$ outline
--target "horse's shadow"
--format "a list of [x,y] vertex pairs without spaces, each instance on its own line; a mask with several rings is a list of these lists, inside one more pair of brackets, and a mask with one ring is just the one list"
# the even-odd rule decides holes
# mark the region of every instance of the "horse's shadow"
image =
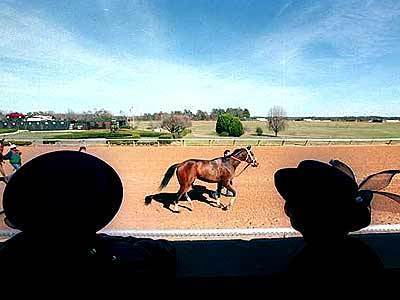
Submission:
[[[187,193],[191,200],[202,202],[207,204],[213,207],[218,207],[216,201],[209,199],[214,197],[214,193],[215,191],[207,189],[207,187],[200,185],[194,185],[192,190]],[[169,207],[173,205],[175,200],[177,196],[177,193],[156,193],[158,194],[148,195],[145,198],[145,204],[147,205],[154,201],[161,203],[163,207],[173,212],[176,212]],[[191,208],[184,205],[179,204],[179,206],[188,210],[191,211]],[[186,203],[189,202],[185,199],[183,199],[179,202],[185,201]]]

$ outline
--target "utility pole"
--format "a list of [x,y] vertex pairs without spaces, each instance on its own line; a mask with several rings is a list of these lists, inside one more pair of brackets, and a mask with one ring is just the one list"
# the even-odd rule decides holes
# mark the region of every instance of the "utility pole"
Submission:
[[132,105],[129,110],[130,118],[130,126],[133,127],[134,127],[134,122],[135,124],[134,117],[134,110]]

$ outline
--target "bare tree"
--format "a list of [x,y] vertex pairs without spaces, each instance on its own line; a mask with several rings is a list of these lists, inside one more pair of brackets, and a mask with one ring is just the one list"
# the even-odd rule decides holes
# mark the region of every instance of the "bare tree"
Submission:
[[269,130],[273,131],[276,137],[278,134],[278,132],[285,130],[287,127],[286,112],[282,107],[278,106],[274,106],[269,110],[268,119],[268,124]]
[[179,136],[183,130],[191,126],[191,121],[189,117],[184,115],[180,115],[172,114],[168,116],[163,118],[161,125],[162,128],[167,130],[175,136]]

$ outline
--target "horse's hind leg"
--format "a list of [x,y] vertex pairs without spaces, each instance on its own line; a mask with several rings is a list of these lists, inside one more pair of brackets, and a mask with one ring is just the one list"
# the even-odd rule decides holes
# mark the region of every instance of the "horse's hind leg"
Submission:
[[178,203],[181,198],[185,195],[185,196],[189,201],[192,209],[193,209],[192,202],[187,193],[189,190],[191,186],[191,183],[187,184],[188,183],[181,185],[180,184],[180,188],[178,192],[177,193],[177,197],[174,203],[174,212],[180,213],[179,212],[179,208]]
[[185,196],[186,198],[189,202],[191,210],[193,211],[193,203],[187,192],[186,191]]

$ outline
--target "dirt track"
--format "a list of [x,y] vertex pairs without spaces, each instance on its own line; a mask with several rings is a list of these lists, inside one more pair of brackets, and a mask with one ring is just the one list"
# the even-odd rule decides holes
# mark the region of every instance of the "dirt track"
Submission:
[[[173,213],[159,202],[155,201],[149,206],[143,205],[146,195],[154,194],[167,168],[172,164],[190,158],[211,158],[222,155],[225,147],[119,147],[89,147],[88,152],[100,157],[112,165],[120,175],[124,184],[124,202],[118,215],[108,227],[117,229],[188,229],[215,228],[247,228],[289,226],[288,220],[283,213],[283,201],[275,190],[273,182],[273,174],[279,168],[296,166],[301,159],[317,159],[325,161],[334,158],[342,160],[351,165],[359,179],[369,174],[385,169],[400,169],[400,146],[368,146],[268,147],[255,148],[254,152],[260,164],[259,168],[250,168],[234,181],[238,196],[233,209],[229,211],[224,211],[213,206],[205,201],[194,201],[194,212],[190,211],[184,207],[189,205],[185,202],[181,202],[181,214]],[[375,199],[373,207],[373,224],[387,224],[400,223],[400,205],[381,199]],[[44,152],[59,150],[59,147],[21,147],[24,162]],[[400,194],[400,176],[394,179],[388,190]],[[175,193],[178,186],[175,176],[163,193]],[[215,190],[215,186],[196,181],[196,184],[203,185]],[[1,217],[0,222],[0,229],[6,228]],[[161,199],[170,199],[173,194],[167,194]],[[222,197],[222,203],[228,203],[229,198]],[[2,195],[4,185],[0,183],[0,194]],[[7,173],[12,170],[7,166]]]

